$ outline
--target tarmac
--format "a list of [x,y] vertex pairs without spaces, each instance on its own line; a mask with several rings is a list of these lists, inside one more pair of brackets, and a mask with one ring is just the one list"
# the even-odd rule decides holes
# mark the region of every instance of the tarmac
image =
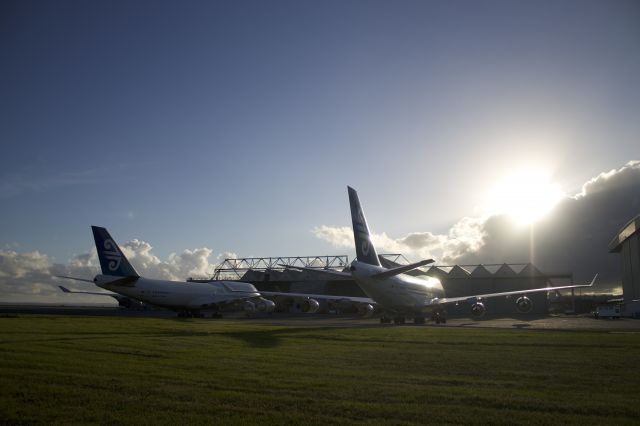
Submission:
[[[404,325],[380,324],[378,317],[366,318],[352,315],[326,314],[302,314],[280,313],[264,314],[249,319],[241,312],[224,313],[224,318],[240,322],[258,324],[298,327],[339,327],[343,328],[375,326],[384,327],[432,327],[521,329],[536,330],[607,330],[624,333],[640,333],[640,320],[627,318],[613,319],[596,319],[588,315],[565,315],[498,317],[488,317],[478,320],[467,318],[449,318],[446,324],[436,324],[429,321],[424,325],[416,325],[409,323]],[[76,306],[22,305],[0,305],[0,318],[17,315],[45,315],[90,316],[142,317],[171,319],[177,317],[176,313],[166,310],[148,310],[138,311],[112,307]],[[213,322],[218,319],[208,319]]]

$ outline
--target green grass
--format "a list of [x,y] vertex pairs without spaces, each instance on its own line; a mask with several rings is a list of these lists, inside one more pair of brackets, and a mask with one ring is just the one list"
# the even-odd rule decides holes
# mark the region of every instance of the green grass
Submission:
[[122,423],[293,424],[334,424],[355,423],[384,424],[446,423],[507,424],[637,424],[640,420],[640,334],[612,334],[605,332],[556,332],[550,331],[408,327],[319,328],[287,327],[222,320],[39,316],[0,317],[0,423],[16,424],[83,423],[118,424]]

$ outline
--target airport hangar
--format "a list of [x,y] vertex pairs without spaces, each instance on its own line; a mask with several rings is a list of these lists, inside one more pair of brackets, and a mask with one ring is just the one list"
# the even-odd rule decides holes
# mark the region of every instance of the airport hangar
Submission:
[[640,214],[623,226],[613,239],[609,245],[609,253],[620,253],[622,276],[623,298],[621,305],[621,312],[622,316],[640,318]]
[[[216,268],[211,279],[235,280],[253,283],[260,291],[272,291],[359,297],[367,297],[351,278],[340,278],[330,274],[322,275],[322,269],[336,269],[348,272],[349,259],[347,255],[330,256],[269,257],[226,259]],[[504,264],[485,265],[443,265],[410,271],[409,274],[419,276],[424,275],[436,277],[441,281],[447,296],[451,297],[516,290],[521,290],[573,283],[572,273],[543,273],[530,263],[524,264]],[[546,315],[552,311],[576,311],[572,296],[567,306],[559,306],[560,298],[554,293],[541,292],[528,295],[533,303],[533,308],[528,314]],[[489,298],[483,301],[489,314],[507,315],[518,314],[515,303],[516,297],[510,298]],[[382,265],[391,268],[408,263],[402,254],[383,254],[378,256]],[[338,306],[321,303],[319,312],[355,312],[355,307],[350,303],[345,303]],[[309,306],[292,299],[283,304],[279,303],[277,309],[283,311],[305,311]],[[470,307],[465,302],[457,306],[447,306],[448,315],[470,316]],[[314,268],[318,272],[299,271],[287,268],[284,266]]]

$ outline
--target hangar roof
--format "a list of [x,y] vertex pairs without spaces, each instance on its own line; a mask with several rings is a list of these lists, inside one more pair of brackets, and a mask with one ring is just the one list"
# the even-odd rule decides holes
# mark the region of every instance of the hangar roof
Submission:
[[640,215],[638,215],[621,228],[621,229],[618,233],[609,244],[609,252],[611,253],[620,252],[622,248],[622,243],[640,230]]

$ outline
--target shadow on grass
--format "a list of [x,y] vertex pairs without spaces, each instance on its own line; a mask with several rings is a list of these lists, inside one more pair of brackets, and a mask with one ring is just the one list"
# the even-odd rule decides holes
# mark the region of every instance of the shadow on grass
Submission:
[[[283,337],[292,336],[301,339],[306,339],[321,340],[326,337],[315,335],[305,336],[301,334],[320,332],[330,330],[336,330],[342,328],[348,329],[361,328],[372,328],[369,324],[356,327],[351,326],[339,327],[300,327],[283,329],[269,330],[235,331],[218,333],[225,336],[240,340],[254,348],[272,348],[281,345]],[[344,340],[335,337],[330,340]]]

